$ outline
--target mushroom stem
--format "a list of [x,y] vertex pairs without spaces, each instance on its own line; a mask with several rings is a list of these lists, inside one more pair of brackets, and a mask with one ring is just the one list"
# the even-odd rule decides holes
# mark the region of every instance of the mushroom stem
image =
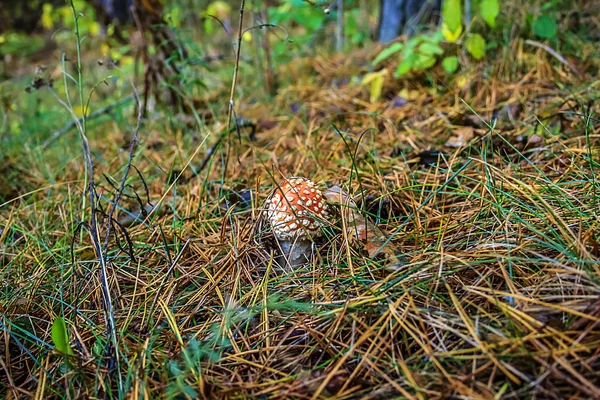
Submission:
[[282,256],[279,256],[278,263],[283,266],[287,266],[291,268],[296,268],[308,262],[312,254],[312,242],[308,240],[297,239],[295,240],[278,240],[282,251]]

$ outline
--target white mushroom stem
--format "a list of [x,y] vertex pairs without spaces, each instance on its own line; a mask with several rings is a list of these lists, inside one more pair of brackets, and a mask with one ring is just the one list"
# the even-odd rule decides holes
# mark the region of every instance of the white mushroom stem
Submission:
[[294,240],[278,240],[283,254],[279,257],[278,264],[292,268],[296,268],[310,261],[312,254],[312,241],[300,239]]

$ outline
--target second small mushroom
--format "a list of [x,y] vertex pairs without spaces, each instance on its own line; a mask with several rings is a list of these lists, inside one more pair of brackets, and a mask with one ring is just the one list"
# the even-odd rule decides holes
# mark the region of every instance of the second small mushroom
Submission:
[[322,236],[323,225],[328,216],[325,201],[321,192],[315,183],[306,178],[294,177],[286,180],[279,185],[268,198],[265,204],[264,215],[269,224],[283,254],[279,262],[292,268],[306,263],[312,254],[314,240]]

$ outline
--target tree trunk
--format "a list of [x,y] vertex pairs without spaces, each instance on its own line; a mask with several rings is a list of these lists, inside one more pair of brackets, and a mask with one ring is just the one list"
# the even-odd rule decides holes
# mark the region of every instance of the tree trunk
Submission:
[[416,30],[417,25],[428,20],[440,10],[441,0],[380,0],[380,13],[378,33],[378,37],[379,41],[386,43],[393,40],[405,31],[411,36]]

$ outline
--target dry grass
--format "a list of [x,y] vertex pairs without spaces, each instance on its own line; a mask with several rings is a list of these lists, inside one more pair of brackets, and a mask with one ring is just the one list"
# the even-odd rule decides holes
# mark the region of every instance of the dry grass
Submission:
[[[366,71],[365,55],[298,60],[281,75],[298,77],[270,103],[254,103],[250,92],[238,100],[240,115],[258,122],[257,140],[229,140],[229,153],[220,149],[202,173],[193,172],[220,131],[217,124],[209,124],[207,143],[164,119],[141,127],[142,146],[133,161],[147,182],[151,203],[162,205],[143,223],[134,221],[127,228],[134,252],[129,255],[124,235],[114,238],[109,249],[110,283],[114,305],[124,394],[134,399],[163,397],[339,399],[532,398],[600,398],[600,280],[598,152],[600,125],[590,112],[597,109],[598,82],[590,75],[581,80],[539,48],[523,49],[523,41],[517,41],[487,67],[464,71],[463,87],[460,77],[432,87],[423,78],[387,84],[383,94],[390,97],[404,87],[417,92],[411,99],[370,103],[366,89],[343,81]],[[80,159],[72,159],[55,183],[31,169],[26,187],[43,189],[24,193],[0,207],[2,281],[0,383],[8,398],[71,398],[117,396],[117,381],[107,370],[105,326],[98,263],[85,228],[77,233],[85,172]],[[265,196],[281,176],[309,176],[324,187],[337,184],[356,195],[357,202],[391,237],[391,246],[407,260],[404,265],[388,265],[385,259],[371,259],[333,223],[314,263],[292,273],[281,273],[253,237],[253,226]],[[118,148],[126,142],[118,125],[105,122],[90,131],[105,210],[114,191],[99,174],[103,172],[118,178],[127,158]],[[53,348],[50,326],[64,312],[76,356],[68,364]],[[429,149],[444,150],[444,156],[431,167],[420,162],[419,152]],[[126,194],[146,195],[141,179],[133,174]],[[201,151],[175,184],[172,178],[187,164],[198,145]],[[444,147],[447,139],[462,135],[459,148]],[[135,212],[137,201],[127,197],[120,206]],[[71,245],[77,262],[71,264]],[[487,125],[497,116],[494,130]]]

